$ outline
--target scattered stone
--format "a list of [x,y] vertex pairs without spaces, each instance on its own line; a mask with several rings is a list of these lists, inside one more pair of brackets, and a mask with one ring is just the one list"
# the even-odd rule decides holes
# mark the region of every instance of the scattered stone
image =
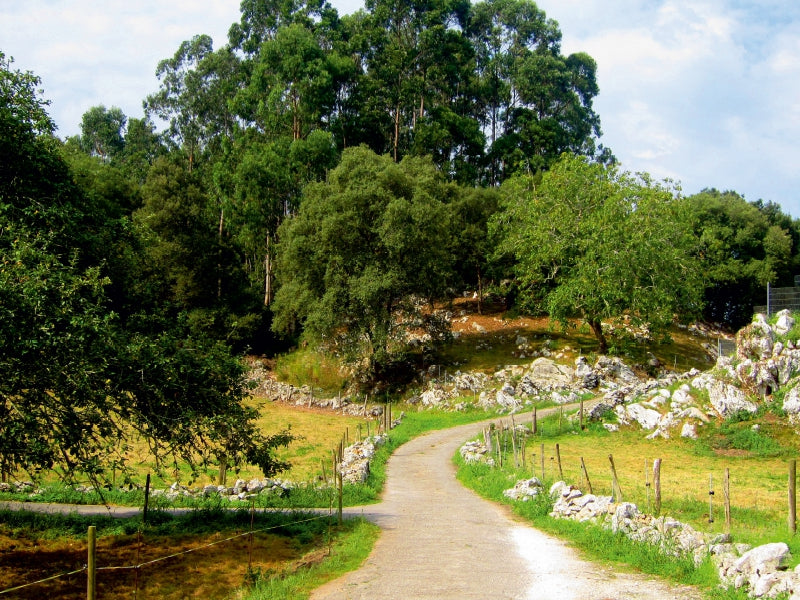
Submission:
[[505,490],[502,494],[506,497],[516,501],[528,501],[537,496],[543,492],[543,487],[539,479],[534,477],[529,479],[518,480],[513,488]]

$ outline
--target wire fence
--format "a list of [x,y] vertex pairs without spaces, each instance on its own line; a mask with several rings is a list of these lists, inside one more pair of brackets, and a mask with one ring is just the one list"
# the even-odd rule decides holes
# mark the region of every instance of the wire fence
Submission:
[[769,316],[783,310],[800,311],[800,276],[795,278],[795,286],[789,287],[772,287],[768,285],[766,291],[766,298],[767,304],[754,306],[753,309],[755,313],[763,313]]
[[[87,598],[91,599],[95,598],[95,592],[92,588],[92,583],[97,573],[117,571],[132,571],[136,573],[133,585],[133,599],[141,590],[138,574],[141,569],[159,563],[244,538],[249,537],[251,541],[248,557],[247,573],[251,573],[253,557],[252,550],[252,541],[255,535],[324,519],[330,520],[334,517],[331,512],[317,514],[307,518],[294,520],[255,529],[252,518],[250,530],[194,547],[146,560],[138,561],[133,564],[94,567],[96,561],[93,555],[93,533],[90,527],[87,563],[80,568],[56,574],[18,585],[0,591],[0,596],[8,595],[50,582],[61,579],[87,573]],[[140,531],[135,543],[138,547],[137,554],[144,544]]]

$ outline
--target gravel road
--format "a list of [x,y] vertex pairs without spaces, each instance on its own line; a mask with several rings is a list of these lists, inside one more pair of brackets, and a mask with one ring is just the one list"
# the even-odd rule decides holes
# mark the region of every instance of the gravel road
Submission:
[[347,510],[348,514],[362,514],[384,530],[370,556],[361,568],[323,586],[312,593],[311,600],[424,600],[516,599],[547,600],[625,600],[632,599],[671,600],[700,598],[701,594],[693,588],[671,585],[639,575],[625,574],[583,560],[564,543],[515,520],[507,508],[480,498],[457,481],[451,458],[462,443],[479,432],[483,425],[474,424],[430,433],[415,439],[399,448],[387,463],[387,483],[381,504]]

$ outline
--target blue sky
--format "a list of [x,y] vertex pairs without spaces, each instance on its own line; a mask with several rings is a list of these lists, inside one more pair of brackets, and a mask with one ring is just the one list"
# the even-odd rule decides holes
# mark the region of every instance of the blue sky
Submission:
[[[793,0],[543,0],[536,4],[561,25],[564,54],[585,51],[597,60],[600,93],[595,102],[604,133],[601,142],[612,149],[626,171],[646,171],[657,179],[670,178],[680,183],[684,194],[693,194],[705,187],[736,190],[750,200],[772,200],[800,219],[800,3]],[[0,0],[0,50],[15,58],[15,68],[33,71],[42,78],[44,96],[52,101],[50,111],[62,137],[77,133],[82,114],[93,105],[119,106],[130,117],[142,116],[141,100],[159,87],[154,74],[158,61],[173,55],[180,42],[202,32],[212,36],[217,47],[225,42],[228,26],[239,18],[239,0],[103,0]],[[364,4],[356,0],[335,0],[339,12],[351,12]]]

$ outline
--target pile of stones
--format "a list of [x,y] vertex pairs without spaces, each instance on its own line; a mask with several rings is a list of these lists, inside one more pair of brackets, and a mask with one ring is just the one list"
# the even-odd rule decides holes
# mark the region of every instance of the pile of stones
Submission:
[[[550,487],[550,495],[554,502],[550,517],[594,523],[623,534],[633,540],[657,546],[662,552],[674,555],[690,555],[698,565],[708,557],[716,565],[722,582],[737,589],[746,588],[750,597],[758,598],[774,598],[781,594],[788,594],[790,600],[800,600],[800,567],[791,570],[786,567],[792,559],[786,543],[770,543],[753,548],[746,544],[734,544],[728,534],[711,535],[698,532],[689,525],[667,516],[658,517],[641,513],[635,504],[626,502],[615,503],[611,496],[598,496],[584,493],[560,480]],[[511,490],[505,490],[509,498],[511,492],[528,480],[522,480]]]
[[354,484],[364,483],[369,475],[370,469],[370,462],[377,448],[386,442],[388,436],[384,433],[382,433],[354,443],[344,449],[342,461],[339,463],[338,468],[342,476],[343,483]]

